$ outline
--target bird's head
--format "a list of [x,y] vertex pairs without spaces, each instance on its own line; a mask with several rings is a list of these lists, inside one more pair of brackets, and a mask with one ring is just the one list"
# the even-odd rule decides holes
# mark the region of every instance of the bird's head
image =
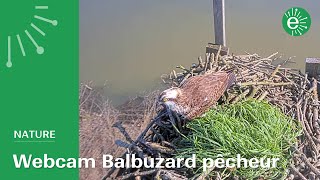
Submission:
[[168,107],[173,108],[175,104],[176,100],[181,93],[181,92],[180,88],[174,87],[169,89],[168,89],[164,91],[160,94],[158,102],[160,106],[161,105],[164,106],[164,105]]

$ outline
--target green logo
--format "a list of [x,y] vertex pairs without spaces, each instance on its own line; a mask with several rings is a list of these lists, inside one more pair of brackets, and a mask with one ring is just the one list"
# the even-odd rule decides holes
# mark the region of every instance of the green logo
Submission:
[[300,36],[304,34],[310,29],[311,23],[311,19],[310,15],[305,9],[297,7],[293,7],[285,12],[282,19],[282,24],[285,31],[292,36]]
[[30,56],[29,59],[32,59],[34,54],[41,55],[45,53],[45,44],[44,40],[51,31],[51,27],[54,27],[58,25],[58,21],[51,18],[55,18],[49,12],[49,6],[45,4],[40,4],[40,5],[36,2],[30,5],[30,1],[19,2],[19,6],[16,5],[17,1],[12,1],[8,4],[0,8],[0,12],[2,13],[2,17],[6,17],[11,8],[7,7],[14,7],[16,12],[20,12],[25,15],[17,16],[20,17],[12,20],[3,27],[1,27],[1,32],[0,37],[1,41],[6,41],[5,46],[6,52],[2,51],[3,47],[2,43],[0,46],[1,62],[3,59],[7,60],[5,64],[7,68],[13,67],[14,62],[19,60],[21,56]]

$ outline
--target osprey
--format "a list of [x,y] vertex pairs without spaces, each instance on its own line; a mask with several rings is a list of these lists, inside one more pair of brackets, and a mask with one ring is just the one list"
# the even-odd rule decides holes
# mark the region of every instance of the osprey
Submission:
[[179,115],[188,120],[190,120],[200,116],[204,113],[210,108],[216,105],[216,103],[226,90],[228,88],[235,82],[235,75],[232,73],[224,72],[220,72],[208,73],[203,75],[199,75],[191,77],[188,79],[178,87],[173,87],[164,91],[160,94],[159,99],[160,105],[163,105],[170,110],[175,111]]

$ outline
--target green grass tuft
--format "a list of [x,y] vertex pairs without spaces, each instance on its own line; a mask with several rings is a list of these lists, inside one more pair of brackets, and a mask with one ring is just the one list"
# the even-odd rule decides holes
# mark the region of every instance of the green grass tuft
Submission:
[[[254,158],[280,158],[276,168],[270,168],[268,169],[260,167],[255,169],[248,167],[249,168],[218,169],[224,178],[225,177],[236,175],[248,179],[254,179],[260,177],[267,179],[282,179],[287,175],[286,170],[291,160],[292,148],[297,141],[297,137],[301,134],[301,129],[297,122],[283,114],[281,110],[263,101],[258,101],[250,99],[236,104],[221,107],[208,111],[205,116],[194,120],[187,124],[187,127],[191,129],[190,134],[177,144],[179,150],[175,157],[191,157],[192,154],[196,154],[197,160],[197,168],[194,173],[202,173],[202,158],[211,158],[216,159],[218,155],[222,155],[224,159],[229,158],[235,158],[238,153],[241,157],[249,159]],[[214,177],[214,171],[209,174]]]

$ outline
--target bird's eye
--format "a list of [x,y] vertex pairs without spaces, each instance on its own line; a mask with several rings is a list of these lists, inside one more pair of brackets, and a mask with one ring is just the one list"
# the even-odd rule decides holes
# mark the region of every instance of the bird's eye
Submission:
[[167,98],[163,98],[163,102],[165,102],[169,100]]

